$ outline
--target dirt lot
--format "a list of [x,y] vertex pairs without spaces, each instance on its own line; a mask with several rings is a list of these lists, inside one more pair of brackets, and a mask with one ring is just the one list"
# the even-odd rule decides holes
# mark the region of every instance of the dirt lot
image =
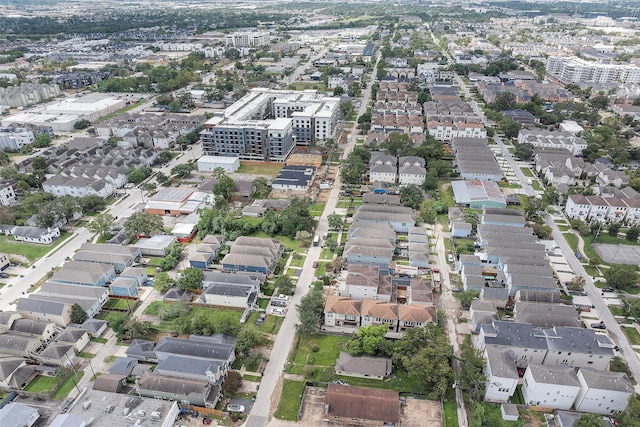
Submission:
[[443,417],[441,404],[437,401],[431,401],[412,398],[407,398],[406,405],[401,407],[401,426],[420,427],[439,427],[443,426]]

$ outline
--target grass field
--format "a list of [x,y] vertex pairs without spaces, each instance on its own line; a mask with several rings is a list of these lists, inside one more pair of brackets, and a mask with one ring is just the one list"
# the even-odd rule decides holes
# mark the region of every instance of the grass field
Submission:
[[447,390],[446,398],[443,402],[443,408],[444,412],[443,415],[444,427],[455,427],[459,426],[458,421],[455,397],[455,391],[451,388]]
[[[185,316],[175,319],[160,320],[158,323],[154,324],[155,328],[160,331],[174,331],[180,321],[187,321],[192,318],[205,319],[206,323],[218,324],[223,316],[229,316],[234,319],[239,323],[242,313],[241,311],[227,310],[218,309],[214,310],[206,307],[192,307],[191,311]],[[175,304],[173,303],[166,304],[161,301],[156,301],[152,303],[145,309],[144,314],[153,315],[157,315],[158,309],[164,305]]]
[[334,251],[330,249],[326,248],[323,248],[321,252],[320,259],[324,259],[333,260]]
[[635,328],[627,327],[623,327],[622,330],[627,337],[628,340],[631,345],[640,345],[640,334]]
[[523,174],[527,177],[533,178],[534,176],[533,171],[532,173],[531,169],[524,167],[522,167],[521,170]]
[[283,318],[277,316],[267,315],[263,324],[259,326],[255,325],[260,313],[254,312],[250,314],[244,327],[255,327],[256,330],[269,334],[276,334],[279,330],[283,320]]
[[75,386],[76,383],[80,381],[84,374],[84,371],[78,371],[77,375],[75,374],[71,375],[53,395],[52,398],[55,400],[61,400],[67,397],[70,392]]
[[243,379],[247,381],[256,382],[261,382],[262,377],[251,375],[244,374],[246,375],[243,375]]
[[563,235],[574,253],[578,253],[578,239],[574,234],[570,233],[563,233]]
[[[349,337],[316,334],[302,336],[296,353],[291,355],[295,359],[289,360],[295,364],[305,364],[325,366],[334,366],[344,343],[349,342]],[[312,347],[317,346],[319,350],[313,353]]]
[[251,163],[246,163],[242,162],[237,172],[238,173],[250,174],[269,175],[275,177],[279,172],[283,166],[282,164],[273,164]]
[[250,236],[253,237],[268,238],[277,240],[283,244],[287,250],[292,250],[298,252],[304,251],[304,249],[300,247],[300,243],[288,237],[284,236],[275,236],[273,237],[261,231],[258,231],[251,234]]
[[274,415],[276,418],[288,421],[297,421],[298,412],[304,389],[304,382],[300,381],[284,380],[282,393],[278,407]]
[[47,393],[52,390],[59,380],[55,377],[38,376],[33,380],[23,389],[28,392],[39,393]]
[[303,266],[306,259],[306,257],[302,255],[296,255],[298,254],[294,255],[290,263],[290,266],[297,267],[301,267]]
[[541,191],[544,189],[538,180],[533,180],[532,182],[532,186],[534,190]]
[[79,352],[78,354],[77,352],[77,357],[89,359],[95,358],[96,354],[87,352]]
[[135,306],[136,302],[134,301],[126,300],[124,299],[110,298],[105,305],[105,307],[123,310],[127,310]]
[[316,217],[320,217],[325,207],[325,205],[320,203],[315,203],[310,206],[309,210],[311,215]]
[[39,259],[62,243],[64,241],[72,235],[68,232],[62,232],[60,237],[52,245],[45,245],[26,243],[16,241],[12,236],[0,236],[0,252],[11,254],[20,255],[25,257],[32,261]]

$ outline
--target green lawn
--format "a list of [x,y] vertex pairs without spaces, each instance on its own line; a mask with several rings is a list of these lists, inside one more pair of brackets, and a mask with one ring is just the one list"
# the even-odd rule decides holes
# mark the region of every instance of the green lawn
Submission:
[[352,204],[348,201],[339,201],[336,206],[338,208],[342,209],[346,209],[350,207],[351,205]]
[[543,190],[543,188],[538,180],[533,180],[532,182],[532,186],[534,190],[541,191]]
[[298,269],[294,268],[290,268],[286,270],[286,275],[291,276],[296,276],[297,271],[299,271]]
[[333,260],[334,251],[328,248],[323,248],[320,255],[320,259],[324,259]]
[[290,266],[297,267],[303,267],[306,258],[304,255],[296,254],[295,254],[292,259],[290,263]]
[[243,379],[247,381],[256,382],[261,382],[262,377],[251,375],[245,374],[244,376],[243,374]]
[[47,393],[53,389],[58,382],[58,378],[54,377],[48,377],[39,375],[26,386],[24,390],[28,392],[39,393]]
[[148,262],[148,265],[156,267],[161,267],[163,262],[163,258],[150,258]]
[[578,237],[571,233],[563,233],[563,235],[574,253],[578,253]]
[[76,374],[72,374],[53,395],[51,399],[57,400],[61,400],[67,397],[70,392],[75,386],[76,383],[80,381],[84,374],[84,371],[78,371],[77,376]]
[[297,421],[297,417],[304,389],[304,382],[300,381],[285,380],[283,384],[283,389],[278,407],[274,415],[276,418],[288,421]]
[[524,167],[522,167],[521,170],[523,174],[527,177],[533,178],[534,176],[533,171],[532,173],[531,169]]
[[322,215],[322,213],[324,210],[325,205],[320,203],[315,203],[310,206],[309,210],[311,215],[314,216],[318,217]]
[[97,354],[86,352],[78,352],[77,355],[77,357],[83,358],[90,359],[94,358],[96,355]]
[[32,261],[39,259],[55,248],[68,238],[70,237],[72,233],[66,232],[62,232],[60,237],[52,245],[45,245],[26,243],[16,241],[12,236],[8,236],[0,235],[0,252],[11,254],[20,255],[25,257]]
[[325,275],[326,271],[327,262],[320,262],[317,268],[316,269],[316,276],[320,277]]
[[287,250],[291,250],[293,251],[300,252],[304,250],[303,248],[300,248],[300,243],[288,237],[284,236],[275,236],[273,237],[261,231],[256,231],[249,236],[253,237],[268,238],[277,240],[283,244]]
[[[450,183],[448,183],[440,185],[439,190],[441,201],[444,203],[449,207],[455,206],[455,199],[454,201],[452,186],[451,188]],[[445,185],[449,186],[445,190]]]
[[[296,352],[290,355],[290,361],[296,364],[305,364],[334,367],[336,361],[343,346],[351,338],[343,336],[323,335],[315,334],[313,335],[306,335],[301,337]],[[311,350],[317,345],[318,350],[316,353]]]
[[269,334],[277,334],[282,323],[283,317],[267,315],[264,322],[261,326],[256,325],[256,321],[258,318],[260,313],[254,312],[250,314],[244,327],[253,327],[257,330]]
[[269,303],[269,299],[267,298],[259,298],[258,300],[258,304],[259,308],[264,309],[266,309]]
[[564,232],[568,232],[570,228],[569,226],[565,225],[558,224],[557,226],[560,231]]
[[269,175],[275,177],[283,167],[283,164],[272,164],[252,163],[248,163],[242,162],[237,172],[238,173],[250,174]]
[[594,243],[618,244],[637,246],[640,245],[636,242],[625,239],[621,239],[615,236],[612,236],[607,233],[600,233]]
[[107,342],[108,340],[104,338],[97,337],[94,337],[90,338],[91,343],[92,342],[103,343],[103,344]]
[[[239,322],[242,314],[242,311],[227,310],[217,309],[213,310],[206,307],[192,307],[192,308],[188,315],[175,319],[161,320],[153,326],[158,330],[166,332],[175,330],[179,322],[183,321],[186,318],[205,318],[208,323],[218,324],[220,317],[227,315],[237,318],[237,322]],[[157,315],[158,309],[166,303],[160,301],[156,301],[152,303],[145,309],[144,314],[153,315]],[[176,303],[168,303],[172,305]]]
[[447,391],[446,398],[443,402],[443,408],[444,412],[443,415],[444,427],[458,427],[457,408],[455,398],[455,392],[451,387]]
[[136,302],[136,301],[114,298],[110,298],[105,305],[105,307],[123,310],[127,310],[135,306]]
[[622,327],[621,329],[627,337],[628,340],[631,345],[640,345],[640,334],[635,328],[629,327]]
[[424,393],[425,391],[418,383],[416,379],[399,370],[396,370],[391,378],[383,381],[369,378],[359,378],[335,375],[335,378],[339,379],[353,386],[366,387],[393,390],[401,392]]

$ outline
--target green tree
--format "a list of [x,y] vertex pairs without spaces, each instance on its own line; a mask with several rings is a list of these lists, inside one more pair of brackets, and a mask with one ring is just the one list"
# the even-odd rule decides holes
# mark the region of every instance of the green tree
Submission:
[[157,161],[162,164],[165,164],[172,160],[172,153],[166,149],[158,154]]
[[574,427],[605,427],[606,425],[601,415],[592,414],[588,413],[583,413],[574,425]]
[[344,183],[349,184],[358,184],[362,182],[362,178],[366,170],[366,163],[362,159],[362,158],[352,152],[347,157],[341,164],[340,169],[341,179]]
[[127,178],[128,182],[137,185],[144,181],[151,173],[151,168],[146,167],[136,168],[131,167],[126,173]]
[[164,272],[158,272],[154,277],[154,289],[158,290],[160,293],[164,293],[168,291],[173,285],[175,281],[168,273]]
[[355,335],[347,344],[347,351],[353,356],[358,356],[363,354],[372,355],[376,355],[379,351],[382,345],[385,340],[385,336],[388,331],[387,325],[371,325],[364,327],[360,327]]
[[45,134],[40,134],[36,135],[35,139],[32,145],[36,148],[45,148],[50,146],[52,141],[49,135]]
[[296,308],[298,312],[299,322],[296,326],[296,328],[302,335],[316,333],[319,329],[321,317],[323,313],[325,300],[321,289],[313,288],[314,289],[304,296]]
[[603,273],[608,285],[616,289],[631,286],[637,283],[639,279],[638,272],[638,267],[634,265],[624,265],[614,265],[603,271]]
[[110,231],[113,225],[114,221],[114,217],[107,213],[101,213],[96,215],[93,219],[87,226],[90,231],[101,236],[107,235]]
[[619,223],[610,223],[608,227],[608,234],[614,237],[617,237],[621,227]]
[[640,395],[636,393],[631,395],[628,401],[627,409],[624,412],[617,414],[616,418],[620,421],[620,427],[640,427]]
[[161,185],[165,184],[169,179],[169,177],[165,174],[161,172],[157,172],[155,176],[157,182]]
[[312,240],[312,234],[308,231],[304,230],[300,230],[298,231],[297,231],[294,238],[295,240],[300,242],[300,244],[304,247],[309,247],[310,244]]
[[355,110],[355,108],[352,102],[350,101],[340,102],[340,117],[345,120],[349,120],[351,116]]
[[327,216],[327,218],[328,224],[331,229],[340,229],[342,228],[344,224],[344,220],[342,216],[337,214],[331,214]]
[[156,215],[152,215],[145,212],[135,212],[125,221],[124,226],[125,233],[129,238],[137,235],[149,237],[164,232],[164,227],[163,222],[161,217]]
[[342,86],[338,86],[334,88],[333,92],[333,96],[337,96],[335,97],[342,96],[345,92]]
[[261,199],[267,197],[270,191],[270,185],[268,181],[265,177],[258,177],[253,180],[252,185],[253,193],[251,198],[257,199]]
[[633,226],[628,229],[626,235],[626,239],[630,241],[637,241],[639,236],[640,236],[640,227],[638,226]]
[[527,196],[524,201],[523,205],[526,219],[529,221],[539,221],[543,219],[547,214],[546,210],[547,206],[542,198],[533,196]]
[[420,217],[424,223],[433,224],[436,222],[437,216],[434,206],[434,201],[429,199],[423,201],[420,205]]
[[178,176],[180,178],[184,178],[188,177],[191,173],[193,169],[192,165],[190,164],[182,164],[174,166],[171,170],[171,174],[174,175]]
[[476,290],[472,289],[469,290],[461,293],[456,294],[456,296],[460,299],[462,307],[465,309],[469,309],[473,300],[478,298],[480,293]]
[[183,271],[181,276],[177,282],[177,286],[182,289],[202,289],[203,285],[202,281],[203,273],[201,269],[195,268],[188,268]]
[[217,180],[212,189],[213,194],[221,197],[225,199],[225,200],[229,200],[233,194],[235,190],[235,183],[226,173],[223,168],[215,168],[213,172],[213,176]]
[[72,307],[72,309],[70,317],[72,323],[78,324],[82,324],[87,318],[87,314],[78,303],[74,303]]
[[414,378],[423,389],[432,391],[435,398],[442,398],[450,386],[453,373],[450,363],[453,352],[448,339],[443,329],[432,324],[422,328],[411,328],[397,341],[393,353],[393,361],[396,366],[404,369],[410,376]]
[[241,355],[246,356],[252,351],[255,345],[257,338],[257,333],[253,329],[249,329],[245,328],[237,335],[235,343],[236,345],[236,352]]
[[412,184],[413,185],[406,185],[400,188],[400,194],[403,205],[410,207],[414,209],[419,209],[422,202],[424,198],[424,196],[420,187]]
[[518,144],[515,149],[514,151],[514,155],[520,160],[527,160],[531,159],[534,153],[532,144],[524,143],[522,144]]
[[10,157],[9,156],[4,150],[0,150],[0,166],[4,166],[10,163],[11,163]]
[[484,371],[486,362],[481,353],[472,346],[468,341],[461,346],[460,373],[458,384],[464,395],[474,401],[479,402],[483,400],[486,378]]
[[288,237],[295,238],[297,232],[302,230],[306,231],[310,231],[314,229],[317,222],[311,215],[309,210],[311,203],[309,198],[293,197],[290,201],[289,206],[280,212],[281,224],[282,229],[281,234]]
[[227,375],[221,388],[225,396],[231,397],[237,394],[241,388],[243,383],[243,378],[241,374],[236,371],[230,370]]
[[283,274],[278,276],[274,281],[274,287],[278,288],[278,292],[284,294],[288,295],[292,295],[295,289],[295,285],[291,279],[288,275]]
[[88,120],[86,119],[82,119],[77,121],[74,123],[74,129],[79,130],[84,129],[90,126],[91,124],[92,123]]
[[514,93],[508,92],[501,92],[496,95],[494,101],[490,104],[490,108],[499,111],[511,110],[511,109],[515,108],[516,104],[516,97]]
[[90,212],[99,212],[105,209],[107,203],[105,199],[99,195],[93,194],[89,194],[91,195],[84,196],[77,199],[77,202],[83,212],[87,213]]

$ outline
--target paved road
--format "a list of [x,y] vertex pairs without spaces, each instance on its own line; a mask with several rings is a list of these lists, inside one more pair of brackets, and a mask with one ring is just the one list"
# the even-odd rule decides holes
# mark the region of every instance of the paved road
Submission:
[[[274,396],[274,391],[286,366],[287,360],[295,335],[295,326],[298,322],[298,315],[296,307],[308,292],[315,275],[315,270],[312,264],[319,259],[322,248],[312,246],[309,250],[298,281],[296,290],[291,302],[286,316],[278,334],[271,353],[257,394],[255,403],[246,422],[246,427],[263,427],[269,424],[270,415],[275,409],[274,405],[278,400],[280,396]],[[340,174],[338,172],[331,192],[317,226],[315,234],[322,235],[328,231],[328,225],[327,216],[334,213],[340,194],[341,186]],[[363,114],[366,110],[371,94],[371,83],[363,94],[363,100],[357,115]],[[345,156],[355,147],[356,138],[354,137],[347,144],[344,149]],[[355,135],[357,126],[355,122],[351,131]]]

